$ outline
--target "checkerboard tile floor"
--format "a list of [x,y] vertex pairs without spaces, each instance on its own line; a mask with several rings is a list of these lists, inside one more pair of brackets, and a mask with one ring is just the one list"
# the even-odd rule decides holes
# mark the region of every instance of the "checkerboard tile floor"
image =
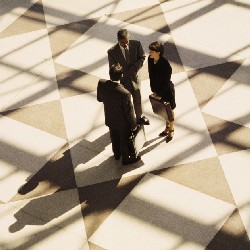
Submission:
[[[71,0],[1,0],[0,5],[1,15],[0,24],[0,249],[9,250],[33,249],[98,250],[246,250],[250,249],[250,66],[250,3],[245,0],[204,1],[186,0],[165,1],[161,0],[105,0],[101,1]],[[156,39],[164,43],[165,53],[173,68],[172,80],[175,85],[177,106],[174,139],[168,143],[157,136],[164,126],[164,121],[153,114],[148,97],[150,91],[146,60],[141,72],[142,82],[142,97],[144,112],[151,122],[145,129],[147,140],[141,152],[141,161],[132,165],[124,166],[113,158],[108,130],[104,123],[103,106],[95,100],[97,83],[100,78],[108,78],[107,49],[116,43],[116,33],[119,28],[127,28],[132,38],[140,40],[148,57],[148,45]]]

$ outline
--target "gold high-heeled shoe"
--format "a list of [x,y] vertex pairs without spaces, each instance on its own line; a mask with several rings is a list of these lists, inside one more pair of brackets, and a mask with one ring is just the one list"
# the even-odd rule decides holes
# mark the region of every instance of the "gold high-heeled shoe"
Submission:
[[166,133],[166,143],[167,143],[173,139],[174,133],[174,129],[170,129],[172,130],[168,130]]

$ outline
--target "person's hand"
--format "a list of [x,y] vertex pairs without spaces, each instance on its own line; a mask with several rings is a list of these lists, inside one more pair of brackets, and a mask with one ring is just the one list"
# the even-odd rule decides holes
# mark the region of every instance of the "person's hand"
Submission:
[[137,124],[132,130],[132,132],[135,132],[137,130],[138,126]]
[[161,97],[159,96],[154,92],[153,93],[153,97],[156,99],[161,100]]

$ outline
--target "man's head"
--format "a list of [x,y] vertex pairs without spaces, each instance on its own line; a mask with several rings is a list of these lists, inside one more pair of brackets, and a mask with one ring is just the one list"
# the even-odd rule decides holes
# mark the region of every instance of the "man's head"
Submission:
[[129,43],[129,34],[127,30],[125,29],[120,29],[117,33],[117,38],[120,45],[121,46],[125,48]]
[[110,68],[109,71],[110,79],[113,81],[119,81],[121,78],[123,74],[123,70],[121,65],[118,62],[117,64],[113,64]]

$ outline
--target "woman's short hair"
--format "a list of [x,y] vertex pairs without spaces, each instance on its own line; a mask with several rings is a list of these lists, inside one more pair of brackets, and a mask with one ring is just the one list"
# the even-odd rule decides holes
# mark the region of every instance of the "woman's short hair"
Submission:
[[157,41],[153,42],[149,45],[149,50],[157,52],[159,52],[161,56],[162,55],[164,54],[164,48],[163,44]]
[[109,71],[110,79],[113,81],[119,81],[121,78],[123,74],[123,70],[122,66],[118,63],[117,64],[113,64],[110,68]]

